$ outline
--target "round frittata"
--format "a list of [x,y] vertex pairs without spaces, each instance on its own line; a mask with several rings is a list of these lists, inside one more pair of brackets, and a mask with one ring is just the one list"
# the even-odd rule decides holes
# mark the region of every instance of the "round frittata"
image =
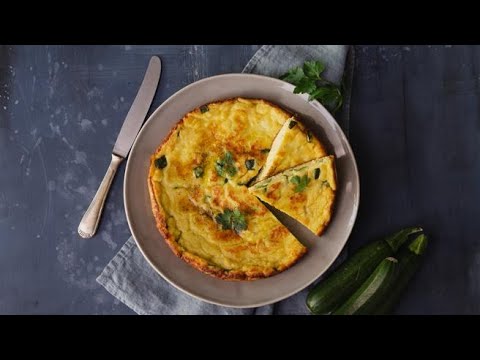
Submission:
[[[152,156],[148,179],[152,210],[156,220],[157,227],[174,253],[199,270],[216,277],[229,280],[252,280],[271,276],[292,266],[308,251],[247,187],[253,184],[266,162],[276,137],[287,120],[292,119],[291,114],[271,103],[260,99],[236,98],[208,104],[189,112],[179,122]],[[312,134],[307,132],[308,148],[302,152],[302,162],[326,155],[323,147],[318,140],[312,141]],[[307,151],[311,151],[311,156],[304,159]]]

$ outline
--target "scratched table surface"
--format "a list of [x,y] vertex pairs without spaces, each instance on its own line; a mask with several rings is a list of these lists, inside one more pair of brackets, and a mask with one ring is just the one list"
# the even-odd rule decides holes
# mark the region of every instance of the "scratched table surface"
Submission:
[[[131,310],[115,299],[95,282],[95,278],[128,238],[129,232],[124,212],[122,192],[124,164],[114,182],[97,236],[89,240],[80,239],[76,232],[79,221],[93,196],[110,160],[109,155],[123,120],[140,84],[150,55],[162,57],[163,73],[152,110],[177,90],[196,80],[221,73],[240,72],[259,46],[0,46],[0,314],[134,314]],[[355,227],[348,244],[352,250],[368,241],[404,226],[420,223],[432,237],[425,262],[397,309],[397,314],[467,314],[480,312],[480,150],[480,46],[357,46],[349,134],[359,167],[361,182],[361,204]]]

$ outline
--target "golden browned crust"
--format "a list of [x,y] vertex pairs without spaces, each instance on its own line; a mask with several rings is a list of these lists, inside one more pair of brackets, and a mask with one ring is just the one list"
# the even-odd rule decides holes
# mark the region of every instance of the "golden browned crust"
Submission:
[[262,102],[271,106],[283,112],[289,116],[289,117],[293,117],[292,113],[277,105],[267,100],[258,98],[236,97],[234,98],[229,98],[208,103],[200,106],[196,108],[190,112],[186,114],[182,120],[188,115],[192,113],[193,112],[198,112],[202,106],[209,105],[224,103],[232,103],[238,100],[238,99],[242,99]]
[[[328,226],[329,225],[334,214],[337,195],[337,193],[336,189],[332,189],[334,196],[332,203],[330,205],[329,209],[330,217],[326,223],[324,223],[323,227],[319,229],[318,233],[317,231],[317,236],[319,236],[323,234],[325,230]],[[335,184],[335,187],[338,188],[338,184],[336,166],[336,157],[333,163],[333,172]]]
[[[148,178],[147,180],[152,210],[158,231],[162,234],[167,244],[176,256],[180,258],[195,268],[208,275],[224,280],[236,281],[245,280],[253,280],[270,277],[287,269],[294,265],[308,251],[304,246],[300,253],[290,262],[277,269],[272,269],[268,272],[262,271],[251,271],[247,272],[222,269],[216,266],[208,264],[204,259],[189,252],[183,251],[168,230],[166,220],[166,215],[162,207],[157,203],[153,178],[154,170],[154,162],[158,153],[160,153],[164,146],[175,132],[179,126],[183,123],[187,116],[193,112],[200,112],[201,105],[185,115],[172,129],[151,157]],[[282,111],[291,117],[291,114],[277,105],[265,100],[261,99],[241,98],[243,99],[254,100],[263,102]],[[222,100],[205,104],[208,105],[227,102],[233,102],[240,98],[232,98],[230,99]]]
[[328,210],[330,214],[330,216],[327,222],[326,221],[323,225],[316,234],[318,236],[322,235],[330,223],[333,216],[335,200],[336,200],[336,190],[333,190],[334,194],[334,199],[330,205],[329,209]]

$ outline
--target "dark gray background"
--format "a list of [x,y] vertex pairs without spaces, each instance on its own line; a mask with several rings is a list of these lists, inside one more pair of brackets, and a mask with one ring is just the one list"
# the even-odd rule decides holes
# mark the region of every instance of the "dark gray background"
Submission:
[[[96,277],[129,236],[123,205],[122,188],[124,164],[115,180],[97,238],[81,240],[76,233],[78,224],[108,166],[110,152],[119,129],[140,84],[150,55],[160,55],[163,66],[162,78],[152,109],[176,91],[195,80],[221,73],[240,72],[259,46],[0,46],[0,314],[133,314],[131,310],[116,300],[94,281]],[[425,263],[397,310],[401,314],[458,314],[478,313],[480,309],[480,242],[478,236],[480,232],[480,109],[479,94],[480,46],[357,46],[349,136],[358,162],[361,181],[361,204],[356,224],[349,242],[350,249],[404,226],[420,223],[432,237]]]

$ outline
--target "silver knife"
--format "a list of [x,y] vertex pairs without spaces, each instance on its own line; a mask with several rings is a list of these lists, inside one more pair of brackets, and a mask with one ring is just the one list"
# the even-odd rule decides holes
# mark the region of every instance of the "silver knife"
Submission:
[[161,62],[159,57],[153,56],[150,61],[142,83],[134,101],[125,119],[113,149],[111,162],[103,179],[90,205],[86,211],[82,219],[78,228],[79,235],[83,238],[91,238],[95,233],[99,223],[106,197],[110,188],[112,181],[120,163],[126,158],[141,127],[144,121],[153,99],[159,82],[161,71]]

